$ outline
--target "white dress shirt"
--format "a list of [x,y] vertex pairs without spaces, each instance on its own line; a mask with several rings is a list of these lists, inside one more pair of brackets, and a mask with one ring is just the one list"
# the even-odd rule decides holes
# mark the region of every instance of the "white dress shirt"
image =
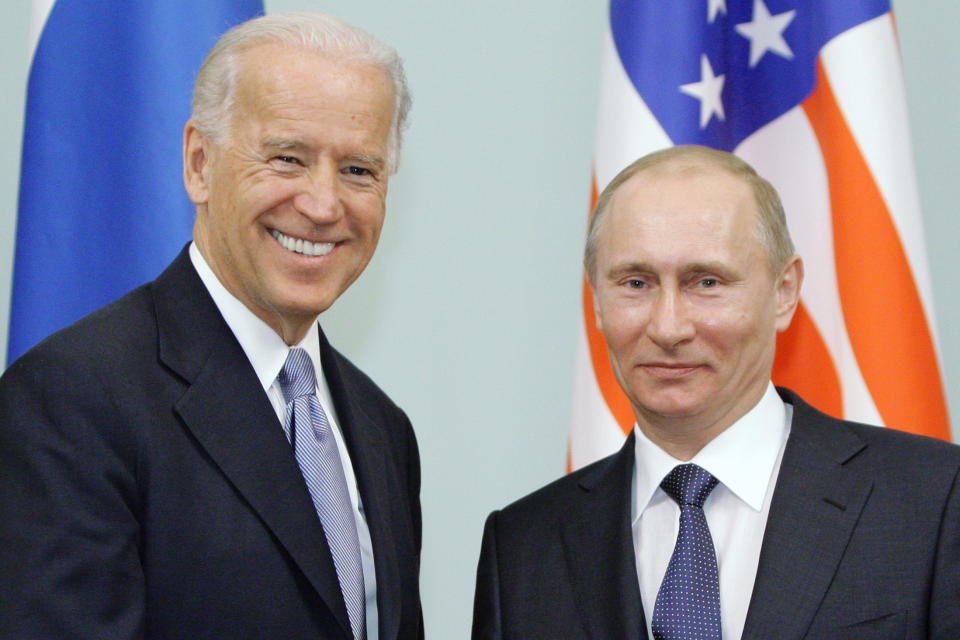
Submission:
[[[709,472],[720,481],[705,501],[704,511],[716,552],[719,572],[722,634],[725,640],[733,640],[741,637],[756,575],[762,539],[792,417],[792,407],[782,401],[771,383],[756,406],[710,442],[691,461]],[[635,426],[636,441],[631,520],[638,578],[648,634],[652,638],[651,623],[656,597],[678,537],[680,508],[659,486],[664,477],[676,466],[685,462],[674,458],[653,443]]]
[[[278,428],[283,430],[286,404],[277,379],[290,350],[279,335],[225,288],[213,272],[195,244],[191,243],[189,253],[193,265],[221,314],[240,344],[262,385],[278,418]],[[378,616],[376,600],[376,580],[371,538],[350,457],[346,447],[328,385],[323,372],[320,352],[318,323],[314,322],[301,342],[293,347],[302,347],[312,359],[316,375],[318,398],[331,426],[343,466],[349,495],[357,525],[366,599],[366,624],[368,640],[378,640]]]

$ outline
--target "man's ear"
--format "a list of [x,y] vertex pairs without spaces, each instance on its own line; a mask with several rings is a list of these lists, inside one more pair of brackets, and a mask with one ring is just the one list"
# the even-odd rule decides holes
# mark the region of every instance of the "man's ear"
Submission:
[[776,284],[777,305],[776,312],[776,326],[778,332],[785,331],[789,326],[800,300],[800,292],[804,274],[804,268],[802,260],[799,255],[794,255],[788,260],[787,264],[781,272]]
[[208,165],[210,149],[210,142],[197,130],[195,121],[191,118],[185,125],[183,137],[183,172],[184,184],[189,197],[197,205],[206,203],[209,196],[209,186],[207,182],[207,175],[205,171]]

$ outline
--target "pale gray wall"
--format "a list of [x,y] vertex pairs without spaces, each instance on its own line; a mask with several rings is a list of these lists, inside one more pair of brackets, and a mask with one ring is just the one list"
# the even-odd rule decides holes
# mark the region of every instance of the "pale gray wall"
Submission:
[[[485,514],[563,473],[579,298],[579,256],[588,200],[599,57],[606,3],[577,1],[363,0],[335,4],[318,0],[267,0],[268,11],[327,8],[397,46],[405,58],[415,103],[400,173],[391,184],[387,224],[376,257],[366,273],[322,320],[335,343],[378,381],[412,415],[423,455],[425,533],[422,589],[429,638],[462,638],[468,635],[475,563]],[[960,434],[960,305],[952,288],[960,223],[954,203],[960,200],[954,149],[960,147],[959,84],[953,61],[960,59],[960,4],[902,2],[897,7],[947,389],[952,404],[954,432]],[[0,350],[5,348],[27,52],[27,1],[8,6],[0,30],[0,92],[8,97],[0,102],[0,270]]]

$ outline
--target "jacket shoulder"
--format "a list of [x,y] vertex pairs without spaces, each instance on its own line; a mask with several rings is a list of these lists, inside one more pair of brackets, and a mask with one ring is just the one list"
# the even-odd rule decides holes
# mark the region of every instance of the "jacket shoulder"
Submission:
[[156,342],[157,326],[150,283],[132,291],[115,301],[85,316],[71,325],[52,334],[33,347],[10,365],[5,373],[4,378],[37,369],[46,370],[59,369],[77,371],[87,371],[99,367],[116,370],[118,363],[134,354],[143,353],[144,343]]
[[888,486],[897,491],[903,491],[910,487],[932,491],[938,486],[949,492],[960,470],[960,445],[891,428],[838,419],[825,414],[810,406],[794,393],[781,389],[782,398],[793,406],[793,417],[788,449],[802,455],[812,454],[826,458],[848,469],[868,473],[881,486]]

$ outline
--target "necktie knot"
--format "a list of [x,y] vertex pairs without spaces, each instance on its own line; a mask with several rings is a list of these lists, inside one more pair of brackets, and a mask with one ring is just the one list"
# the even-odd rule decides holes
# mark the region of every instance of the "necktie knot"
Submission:
[[316,384],[314,367],[310,358],[305,349],[297,347],[290,350],[287,358],[277,379],[285,401],[288,404],[297,398],[315,393]]
[[663,490],[682,507],[686,505],[692,505],[702,508],[706,499],[718,483],[717,479],[704,469],[697,465],[688,463],[676,466],[664,479],[660,485]]

